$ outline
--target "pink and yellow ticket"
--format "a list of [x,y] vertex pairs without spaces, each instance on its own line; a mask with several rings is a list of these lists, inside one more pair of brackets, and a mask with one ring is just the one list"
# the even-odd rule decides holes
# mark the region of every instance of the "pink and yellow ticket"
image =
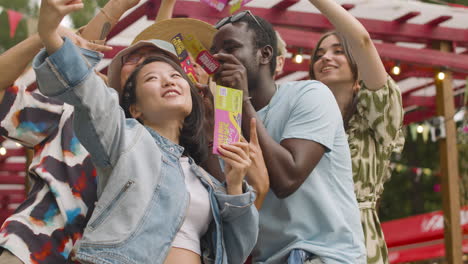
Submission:
[[241,127],[242,105],[243,91],[218,85],[216,84],[214,96],[214,107],[215,111],[214,124],[213,153],[219,155],[218,148],[220,145],[229,144],[240,141],[241,135]]

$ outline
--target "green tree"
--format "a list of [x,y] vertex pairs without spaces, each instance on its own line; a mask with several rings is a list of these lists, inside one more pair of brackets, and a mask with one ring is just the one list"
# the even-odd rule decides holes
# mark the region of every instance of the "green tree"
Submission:
[[[0,0],[0,6],[6,9],[14,10],[23,14],[24,16],[17,28],[14,38],[10,38],[9,33],[10,35],[8,16],[5,11],[0,14],[0,25],[6,25],[1,27],[0,28],[0,53],[1,53],[25,39],[29,35],[36,32],[38,11],[39,9],[36,2],[32,2],[31,0]],[[85,25],[95,14],[98,9],[106,4],[108,0],[83,0],[84,5],[83,9],[70,15],[74,28],[78,28]],[[30,25],[28,30],[28,20]]]
[[70,14],[71,19],[75,28],[78,28],[83,26],[87,24],[94,16],[98,8],[102,7],[106,4],[108,0],[83,0],[84,5],[83,9],[77,12]]
[[[399,164],[404,164],[399,171],[394,168],[390,181],[385,184],[385,190],[382,196],[379,208],[379,216],[381,221],[387,221],[410,216],[434,211],[442,209],[442,194],[440,191],[440,162],[438,142],[424,142],[421,134],[417,134],[417,136],[414,140],[407,129],[405,146],[402,154],[392,159]],[[465,124],[461,122],[457,124],[458,130],[457,136],[458,144],[460,184],[460,202],[462,206],[468,205],[468,134],[461,129]],[[431,173],[421,173],[417,175],[413,168],[426,168],[431,170]]]

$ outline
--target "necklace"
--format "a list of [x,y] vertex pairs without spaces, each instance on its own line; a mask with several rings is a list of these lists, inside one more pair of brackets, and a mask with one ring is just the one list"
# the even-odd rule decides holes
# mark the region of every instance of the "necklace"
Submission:
[[278,84],[275,84],[275,91],[267,106],[267,108],[265,112],[266,112],[263,120],[263,123],[265,126],[268,119],[268,115],[270,110],[271,103],[279,88]]

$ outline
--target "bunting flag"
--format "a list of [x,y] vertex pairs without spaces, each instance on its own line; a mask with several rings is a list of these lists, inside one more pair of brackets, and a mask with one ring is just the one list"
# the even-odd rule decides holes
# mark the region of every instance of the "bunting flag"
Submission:
[[411,124],[407,127],[409,127],[410,134],[413,141],[417,139],[417,126],[413,124]]
[[428,141],[430,129],[430,125],[429,125],[425,123],[421,125],[423,126],[423,128],[422,137],[425,144]]
[[413,167],[408,166],[403,164],[392,162],[391,162],[389,166],[392,171],[395,171],[399,173],[401,172],[405,173],[404,172],[410,171],[419,177],[422,176],[427,176],[436,175],[439,173],[429,168]]
[[10,9],[7,9],[8,18],[10,27],[10,38],[13,38],[15,35],[17,27],[19,23],[23,16],[21,13],[14,11]]

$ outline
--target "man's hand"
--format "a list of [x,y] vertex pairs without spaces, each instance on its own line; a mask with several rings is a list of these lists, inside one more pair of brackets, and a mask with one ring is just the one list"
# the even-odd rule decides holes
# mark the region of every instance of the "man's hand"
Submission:
[[204,113],[205,113],[203,125],[206,139],[207,139],[207,142],[213,141],[214,127],[214,98],[208,85],[199,83],[196,83],[195,86],[197,87],[201,94],[204,107]]
[[216,82],[221,85],[237,89],[242,90],[244,98],[246,98],[249,96],[248,85],[247,73],[246,69],[242,63],[234,56],[230,54],[222,53],[214,54],[214,58],[221,62],[221,67],[215,75]]
[[[269,190],[270,186],[269,177],[258,138],[257,134],[256,125],[256,119],[252,118],[250,122],[250,132],[249,153],[250,159],[252,163],[247,173],[246,178],[247,182],[255,189],[257,193],[257,197],[255,202],[255,206],[260,209],[267,194]],[[245,142],[244,138],[241,140]]]

